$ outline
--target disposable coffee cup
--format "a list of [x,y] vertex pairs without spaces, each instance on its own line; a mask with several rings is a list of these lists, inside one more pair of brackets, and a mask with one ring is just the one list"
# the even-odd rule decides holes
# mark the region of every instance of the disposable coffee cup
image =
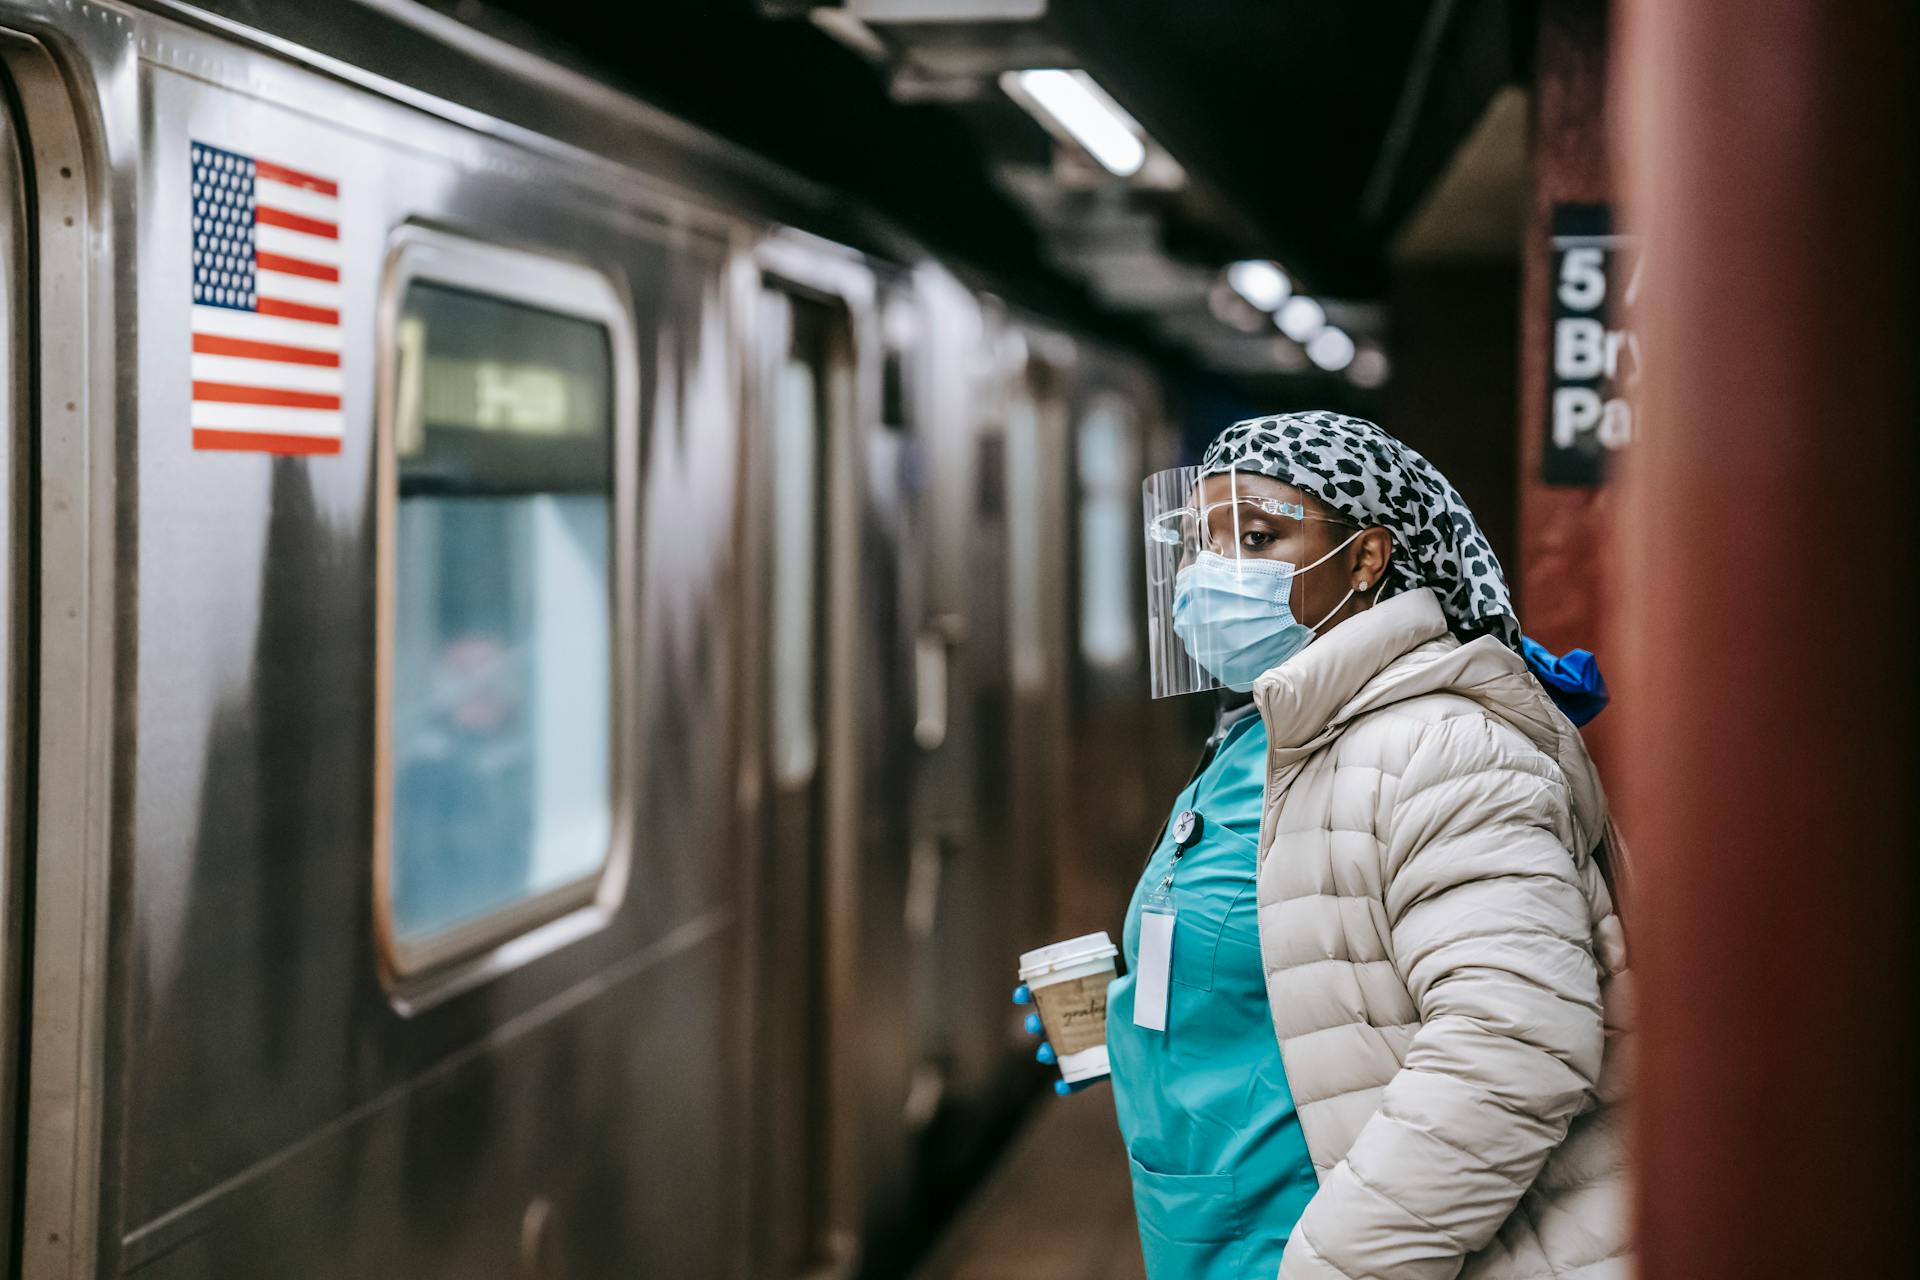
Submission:
[[1055,1051],[1063,1080],[1072,1083],[1109,1074],[1110,1067],[1105,1039],[1108,986],[1115,976],[1118,951],[1104,931],[1045,946],[1021,955],[1019,975],[1033,996],[1049,1042]]

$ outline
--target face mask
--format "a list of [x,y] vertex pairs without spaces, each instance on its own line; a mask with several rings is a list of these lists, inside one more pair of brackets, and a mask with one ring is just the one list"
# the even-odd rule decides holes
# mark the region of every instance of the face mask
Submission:
[[1354,594],[1353,588],[1319,622],[1310,627],[1293,618],[1289,604],[1293,579],[1326,562],[1360,535],[1359,531],[1303,569],[1281,560],[1230,559],[1213,552],[1202,552],[1176,576],[1172,626],[1190,655],[1221,683],[1238,692],[1249,692],[1258,676],[1297,655]]

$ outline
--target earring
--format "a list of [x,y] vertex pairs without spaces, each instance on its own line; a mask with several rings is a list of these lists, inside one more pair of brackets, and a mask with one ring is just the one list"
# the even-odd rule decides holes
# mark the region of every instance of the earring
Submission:
[[1364,592],[1368,590],[1370,586],[1369,582],[1363,579],[1358,585],[1358,590]]

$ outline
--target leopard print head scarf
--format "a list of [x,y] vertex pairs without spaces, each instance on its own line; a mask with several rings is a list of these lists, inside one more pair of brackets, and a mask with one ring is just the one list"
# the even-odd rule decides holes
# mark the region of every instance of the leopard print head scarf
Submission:
[[1452,630],[1464,640],[1489,633],[1518,651],[1521,635],[1503,572],[1485,537],[1458,492],[1429,461],[1372,423],[1325,410],[1245,420],[1225,430],[1206,450],[1201,467],[1205,475],[1237,470],[1259,473],[1297,487],[1364,526],[1380,526],[1392,533],[1395,545],[1378,599],[1423,586],[1434,589]]

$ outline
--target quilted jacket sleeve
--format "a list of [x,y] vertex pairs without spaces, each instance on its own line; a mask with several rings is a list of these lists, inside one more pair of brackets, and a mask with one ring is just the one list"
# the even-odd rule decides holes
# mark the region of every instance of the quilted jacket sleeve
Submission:
[[1313,1198],[1284,1252],[1281,1280],[1453,1278],[1469,1255],[1489,1245],[1596,1088],[1603,1051],[1603,1013],[1588,908],[1560,832],[1568,830],[1566,785],[1548,760],[1479,715],[1462,715],[1423,728],[1382,829],[1386,910],[1395,965],[1415,1003],[1421,1023],[1379,1106]]

